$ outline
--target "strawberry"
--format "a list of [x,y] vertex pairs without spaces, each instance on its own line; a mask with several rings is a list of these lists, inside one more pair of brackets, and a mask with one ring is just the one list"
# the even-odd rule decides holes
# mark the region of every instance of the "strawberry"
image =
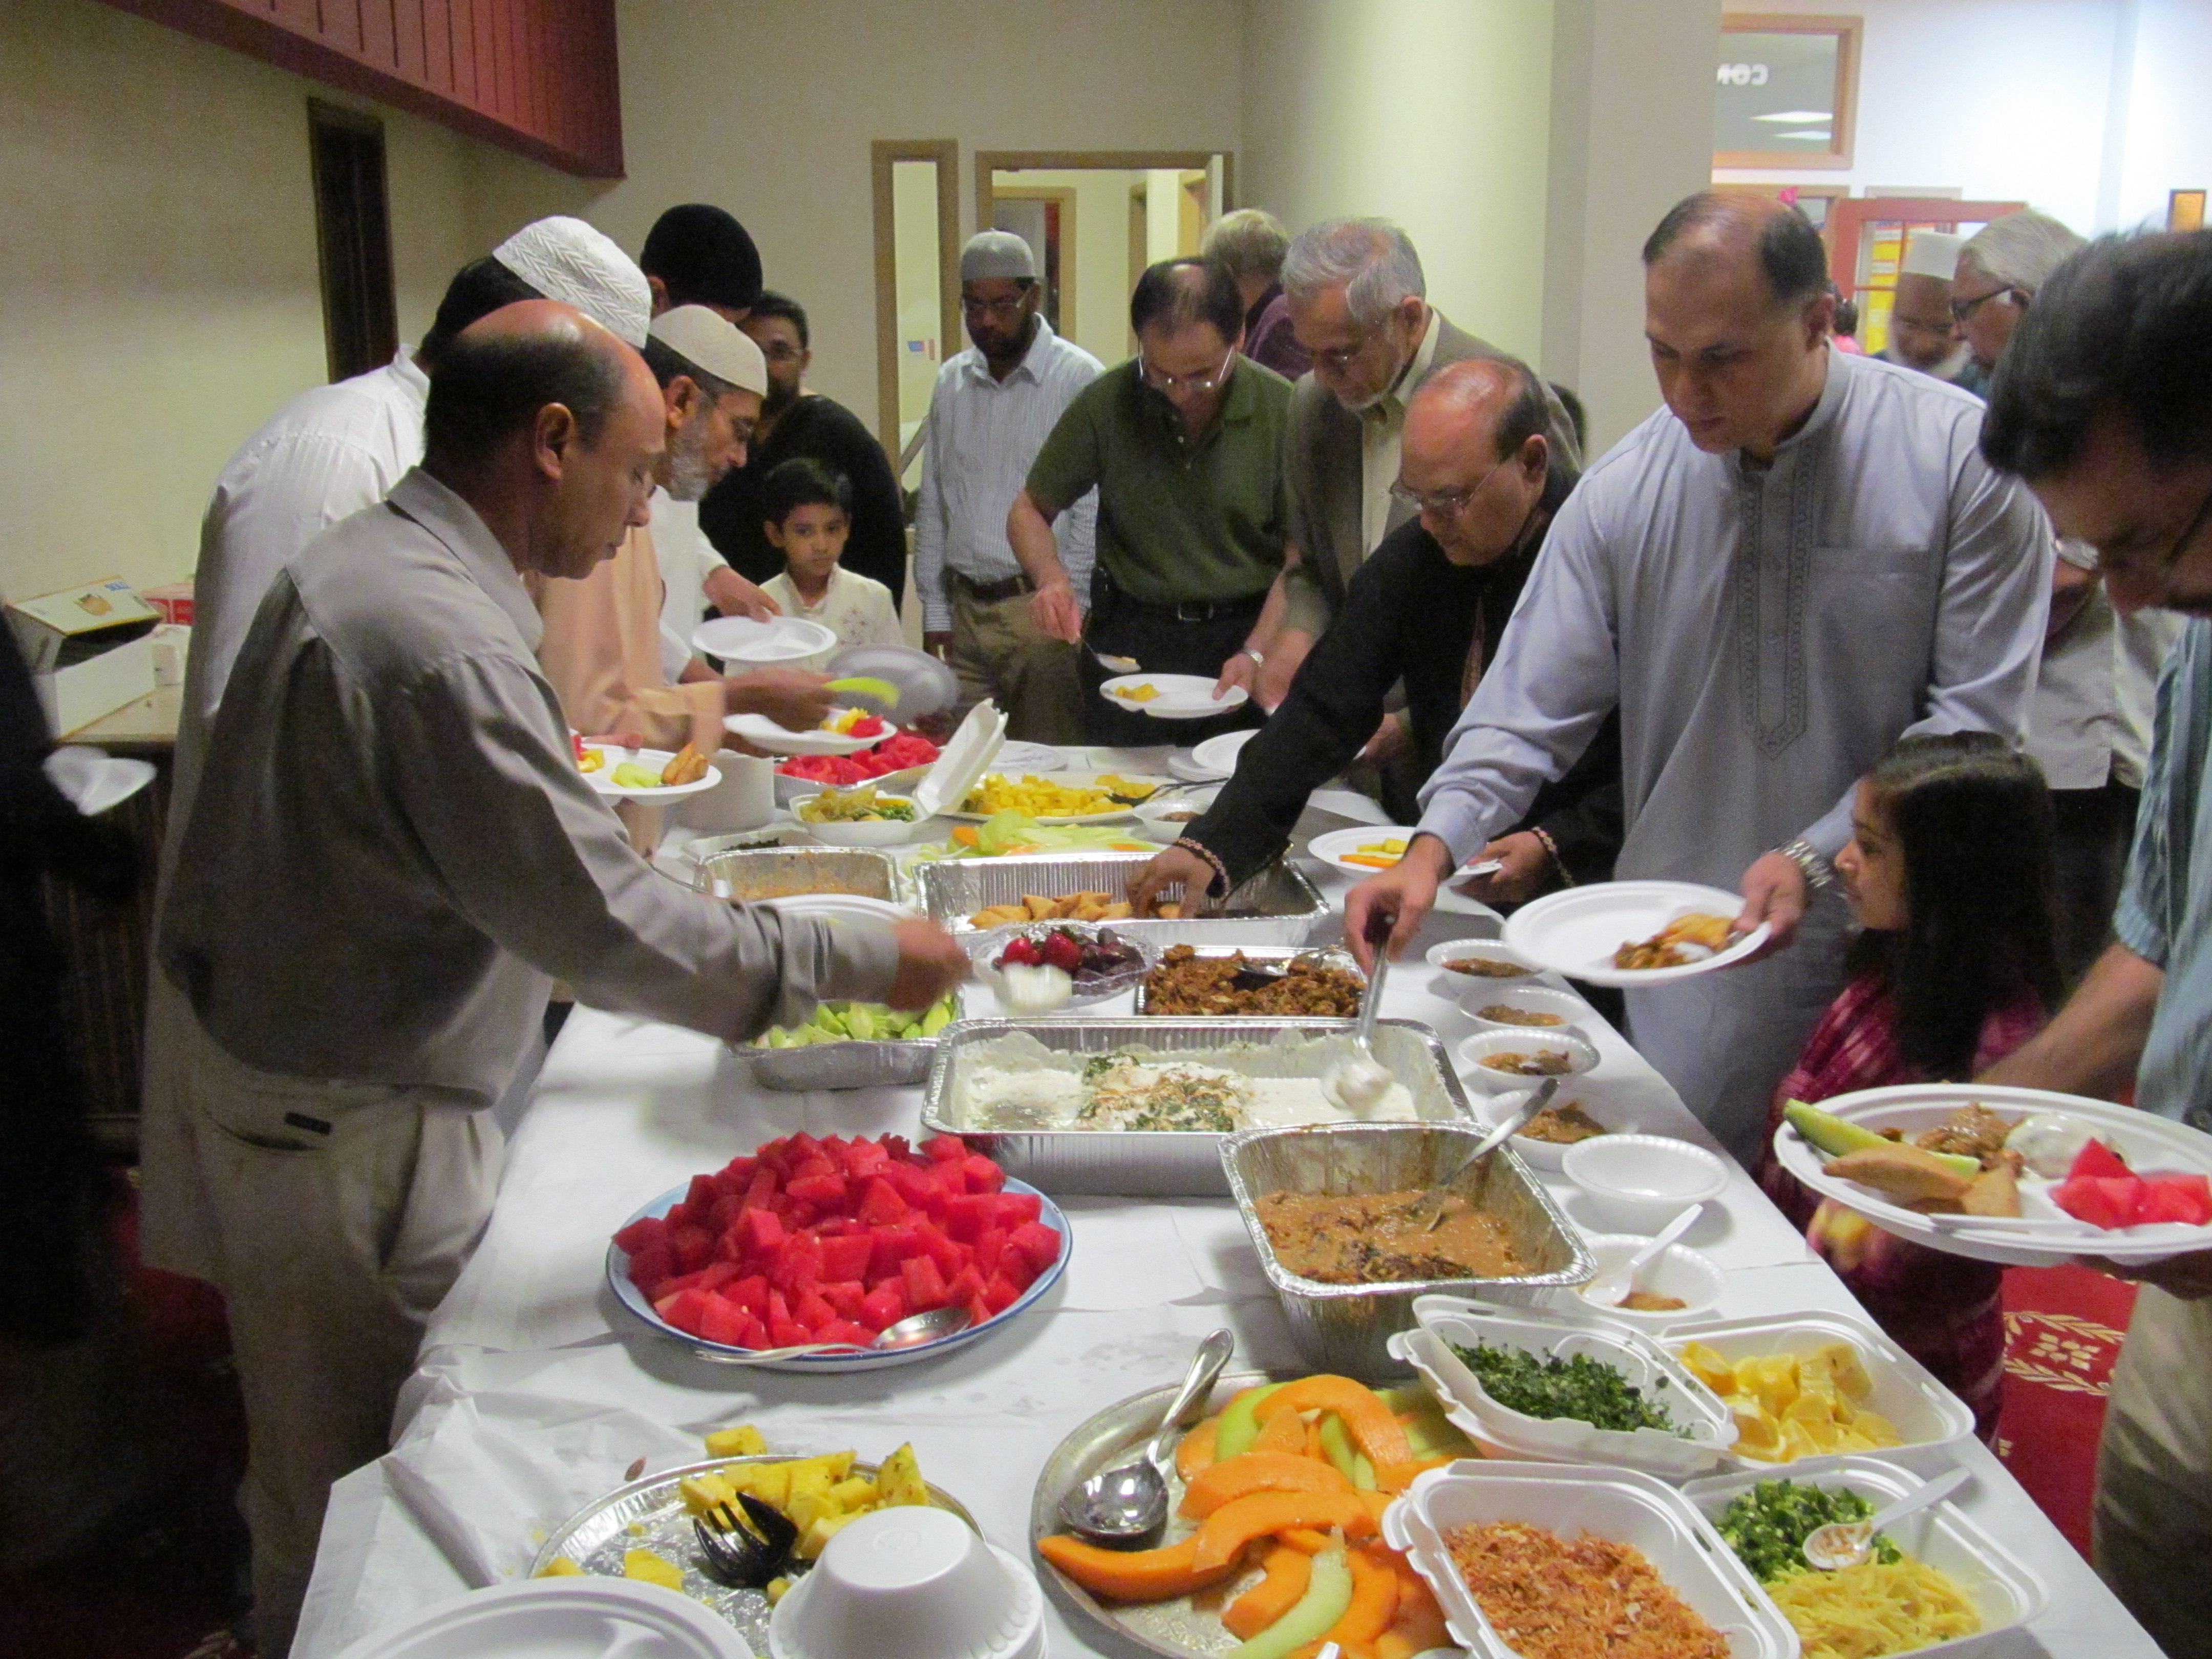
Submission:
[[1072,975],[1080,965],[1082,951],[1080,944],[1073,936],[1064,932],[1055,932],[1047,935],[1038,948],[1042,964],[1056,968]]
[[1010,941],[996,965],[1002,968],[1010,964],[1030,966],[1040,965],[1042,960],[1038,945],[1028,938],[1018,937]]

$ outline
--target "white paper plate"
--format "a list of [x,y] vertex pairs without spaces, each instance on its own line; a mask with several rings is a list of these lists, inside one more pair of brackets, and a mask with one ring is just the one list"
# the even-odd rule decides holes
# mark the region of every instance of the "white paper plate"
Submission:
[[[1827,1158],[1785,1122],[1775,1133],[1778,1161],[1808,1188],[1865,1216],[1887,1231],[1948,1253],[2004,1265],[2050,1266],[2087,1255],[2138,1264],[2212,1247],[2212,1229],[2166,1222],[2108,1231],[2064,1214],[2047,1196],[2055,1182],[2028,1174],[2020,1179],[2022,1217],[2015,1219],[1927,1215],[1899,1206],[1861,1184],[1821,1173]],[[2077,1119],[2114,1146],[2131,1168],[2143,1174],[2212,1174],[2212,1137],[2155,1114],[2084,1097],[2039,1091],[1970,1085],[1903,1085],[1856,1092],[1819,1103],[1821,1109],[1870,1129],[1896,1128],[1909,1135],[1940,1123],[1960,1107],[1973,1102],[2008,1115],[2053,1113]]]
[[1002,772],[1048,774],[1066,769],[1070,763],[1065,750],[1053,745],[1037,743],[1012,741],[1002,743],[993,765]]
[[890,901],[857,894],[819,893],[786,896],[759,902],[766,907],[782,914],[817,917],[833,921],[901,921],[916,914]]
[[1191,750],[1191,758],[1197,767],[1225,778],[1233,773],[1243,748],[1260,733],[1257,728],[1219,734],[1196,745]]
[[690,641],[695,651],[727,661],[755,665],[793,662],[834,649],[839,642],[833,629],[803,618],[783,617],[763,622],[740,617],[723,617],[702,623],[695,630]]
[[564,1659],[620,1652],[626,1659],[755,1659],[754,1651],[739,1632],[709,1609],[680,1593],[641,1581],[593,1576],[524,1579],[439,1600],[342,1650],[341,1659]]
[[654,749],[629,750],[618,744],[586,741],[585,747],[601,751],[606,757],[602,768],[582,775],[587,782],[602,795],[652,802],[678,799],[714,788],[721,780],[720,769],[710,764],[702,777],[688,784],[647,788],[622,786],[612,782],[612,773],[619,764],[634,763],[658,774],[673,759],[675,751]]
[[1200,765],[1188,755],[1179,751],[1170,755],[1166,763],[1167,770],[1177,781],[1194,783],[1216,783],[1227,781],[1228,773]]
[[1718,915],[1732,919],[1744,908],[1742,896],[1692,883],[1638,879],[1570,888],[1523,905],[1504,923],[1504,941],[1518,953],[1547,969],[1589,983],[1622,988],[1640,988],[1666,984],[1723,968],[1748,956],[1765,942],[1771,927],[1765,923],[1723,951],[1674,967],[1639,971],[1613,968],[1613,954],[1622,945],[1650,939],[1674,920],[1693,913]]
[[1416,827],[1394,825],[1361,826],[1331,831],[1313,838],[1306,848],[1312,855],[1340,872],[1360,880],[1381,872],[1381,867],[1348,862],[1344,855],[1358,852],[1363,846],[1394,839],[1409,843],[1419,832]]
[[[1196,720],[1208,718],[1234,710],[1249,702],[1249,692],[1242,686],[1232,687],[1218,700],[1213,696],[1216,679],[1197,675],[1137,673],[1106,679],[1099,690],[1112,706],[1163,720]],[[1140,702],[1129,701],[1119,693],[1148,685],[1161,693],[1158,697]]]
[[142,759],[112,757],[97,749],[82,745],[66,745],[50,751],[42,765],[49,781],[82,814],[89,817],[107,811],[137,793],[157,775],[155,765]]
[[867,749],[896,736],[899,727],[887,720],[882,729],[870,736],[853,736],[820,729],[800,732],[790,731],[761,713],[725,716],[725,730],[772,754],[846,756]]
[[899,701],[885,715],[907,723],[952,707],[958,700],[958,682],[952,670],[935,656],[904,645],[866,645],[844,647],[830,658],[823,671],[834,678],[866,676],[882,679],[899,690]]
[[[1107,823],[1134,816],[1134,807],[1117,805],[1099,812],[1077,815],[1044,815],[1036,817],[1036,822],[1042,825],[1066,825]],[[1092,771],[1076,771],[1050,775],[1050,782],[1069,787],[1088,787],[1107,774]],[[951,805],[941,813],[943,817],[971,823],[982,823],[989,815],[960,811]],[[1126,781],[1165,787],[1171,780],[1121,773],[1113,775]],[[1000,775],[1017,779],[1024,775],[1018,768],[994,763],[983,776]]]

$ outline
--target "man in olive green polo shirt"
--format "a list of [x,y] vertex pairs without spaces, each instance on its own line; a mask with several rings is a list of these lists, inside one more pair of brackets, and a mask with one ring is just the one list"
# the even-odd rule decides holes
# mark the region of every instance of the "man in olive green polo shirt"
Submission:
[[[1036,590],[1031,603],[1040,627],[1057,638],[1089,643],[1082,661],[1086,738],[1102,744],[1189,743],[1258,720],[1250,706],[1219,717],[1165,725],[1104,699],[1097,689],[1109,675],[1094,653],[1134,659],[1143,672],[1216,677],[1238,652],[1262,657],[1263,607],[1284,561],[1289,515],[1282,458],[1291,384],[1240,353],[1243,307],[1234,281],[1218,263],[1188,257],[1155,264],[1139,280],[1130,309],[1139,355],[1097,379],[1073,401],[1042,447],[1008,516],[1008,539]],[[1089,617],[1058,558],[1051,520],[1095,486],[1099,503]]]

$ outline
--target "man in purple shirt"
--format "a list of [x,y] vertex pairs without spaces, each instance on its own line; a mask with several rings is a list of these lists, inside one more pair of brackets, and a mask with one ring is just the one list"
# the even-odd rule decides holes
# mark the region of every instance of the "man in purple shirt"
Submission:
[[1311,368],[1311,356],[1293,334],[1288,306],[1279,275],[1291,240],[1281,221],[1262,210],[1244,208],[1224,216],[1209,228],[1203,244],[1204,255],[1218,260],[1229,270],[1245,306],[1243,355],[1294,381]]

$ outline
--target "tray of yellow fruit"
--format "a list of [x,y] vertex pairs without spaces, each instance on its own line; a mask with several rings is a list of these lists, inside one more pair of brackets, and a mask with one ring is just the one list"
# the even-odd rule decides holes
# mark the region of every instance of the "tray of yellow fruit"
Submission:
[[581,740],[576,744],[578,766],[593,788],[605,795],[650,801],[677,799],[709,790],[720,781],[721,773],[701,751],[689,743],[680,750],[626,747],[617,743]]
[[1172,782],[1169,779],[1148,776],[1130,777],[1113,773],[1062,772],[1046,776],[1032,774],[1018,775],[994,772],[983,776],[953,810],[945,811],[944,817],[980,823],[1006,811],[1024,813],[1037,824],[1049,826],[1103,822],[1131,817],[1135,806]]
[[[532,1576],[591,1575],[641,1579],[678,1591],[712,1608],[742,1633],[757,1655],[768,1655],[769,1611],[794,1578],[810,1568],[835,1532],[863,1513],[902,1505],[928,1505],[948,1510],[973,1528],[975,1521],[957,1499],[923,1480],[910,1445],[902,1445],[879,1464],[860,1462],[853,1450],[799,1457],[769,1453],[757,1428],[744,1425],[706,1436],[708,1461],[653,1474],[629,1483],[588,1504],[549,1535],[531,1565]],[[744,1565],[737,1583],[709,1571],[694,1522],[726,1532]]]

